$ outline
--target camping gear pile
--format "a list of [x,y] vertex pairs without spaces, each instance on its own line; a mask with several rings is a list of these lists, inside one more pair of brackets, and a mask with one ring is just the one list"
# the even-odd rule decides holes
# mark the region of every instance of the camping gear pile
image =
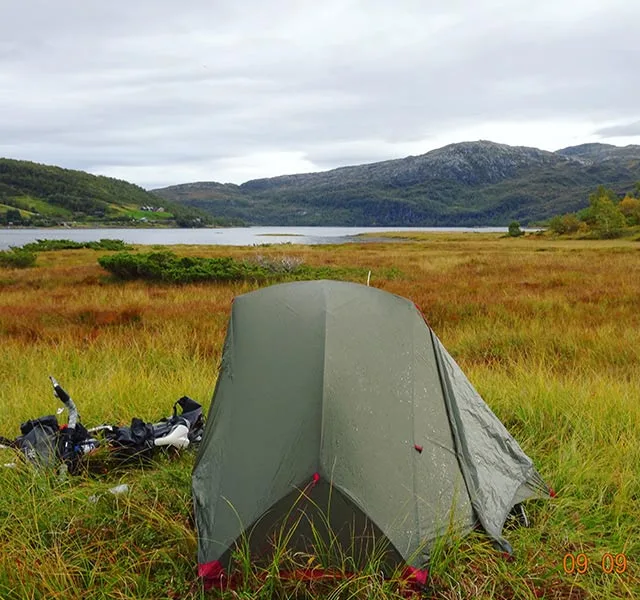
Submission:
[[101,425],[87,430],[82,424],[75,404],[69,395],[54,378],[50,377],[55,396],[63,403],[68,412],[68,423],[60,426],[56,415],[48,415],[22,423],[20,427],[21,435],[14,439],[0,438],[0,446],[14,448],[22,453],[29,462],[44,467],[53,467],[59,465],[72,474],[80,470],[83,457],[104,445],[111,451],[111,457],[126,460],[135,458],[149,459],[159,447],[181,449],[200,442],[204,427],[204,419],[201,405],[187,396],[182,397],[174,403],[172,416],[162,419],[156,423],[146,423],[138,418],[133,418],[130,426]]
[[349,555],[354,568],[364,565],[374,548],[385,547],[384,564],[391,570],[401,569],[421,585],[426,582],[430,552],[436,540],[450,533],[463,535],[478,526],[506,553],[512,549],[501,533],[510,513],[526,520],[520,503],[530,498],[545,498],[553,495],[525,453],[479,395],[410,300],[371,287],[339,281],[303,281],[272,286],[234,298],[219,375],[192,478],[192,486],[198,538],[199,573],[207,587],[228,585],[235,547],[248,542],[252,558],[268,557],[279,532],[286,531],[289,549],[313,555],[320,537],[324,548],[340,547],[341,556]]

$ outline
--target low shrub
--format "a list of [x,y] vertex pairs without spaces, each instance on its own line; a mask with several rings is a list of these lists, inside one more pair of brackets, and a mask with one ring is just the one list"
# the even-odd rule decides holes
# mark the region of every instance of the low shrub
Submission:
[[26,268],[34,266],[36,262],[36,255],[32,252],[30,252],[21,248],[11,248],[10,250],[4,251],[0,251],[0,267],[11,268]]
[[550,230],[559,235],[575,233],[578,232],[582,223],[574,213],[567,213],[569,214],[555,216],[549,220],[549,226]]
[[65,239],[56,240],[52,239],[39,239],[34,242],[26,244],[21,248],[33,252],[72,249],[83,249],[87,248],[97,250],[119,251],[131,249],[132,246],[121,240],[115,239],[102,239],[98,241],[81,242]]
[[348,279],[356,274],[354,270],[340,269],[329,267],[312,267],[295,258],[267,259],[260,256],[253,260],[238,261],[228,257],[213,258],[193,257],[180,257],[170,251],[162,251],[136,254],[126,252],[100,257],[97,262],[105,269],[120,279],[128,280],[137,279],[173,283],[187,283],[203,281],[220,281],[251,280],[255,281],[317,279],[323,278]]
[[124,252],[99,258],[98,262],[104,268],[120,279],[139,279],[177,283],[185,283],[201,281],[228,281],[237,280],[249,277],[263,278],[266,274],[259,266],[250,267],[231,258],[214,258],[180,257],[169,251],[135,254]]
[[126,243],[122,240],[116,239],[104,239],[100,239],[100,240],[96,242],[87,242],[86,247],[96,250],[117,251],[129,250],[132,249],[132,245]]

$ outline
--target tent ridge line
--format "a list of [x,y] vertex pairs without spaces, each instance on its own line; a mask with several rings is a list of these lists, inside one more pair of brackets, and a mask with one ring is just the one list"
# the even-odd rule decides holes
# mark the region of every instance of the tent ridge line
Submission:
[[455,402],[455,396],[451,387],[451,382],[446,372],[434,332],[429,328],[431,339],[434,349],[436,364],[441,382],[443,393],[445,408],[448,414],[457,458],[475,515],[489,537],[504,551],[511,555],[512,551],[511,545],[499,534],[492,532],[485,519],[483,510],[478,501],[477,491],[479,487],[478,483],[467,463],[472,464],[472,456],[464,438],[459,431],[460,418],[458,408]]
[[463,459],[464,453],[469,454],[468,449],[463,448],[464,444],[457,426],[458,422],[455,415],[453,414],[452,395],[449,380],[444,370],[444,366],[437,346],[435,334],[429,325],[425,322],[428,329],[433,349],[436,366],[441,386],[445,408],[448,417],[455,453],[471,503],[477,518],[481,520],[480,512],[478,508],[475,490],[476,487],[471,480],[472,478]]
[[317,456],[318,460],[315,471],[321,475],[325,475],[321,471],[323,459],[324,438],[325,426],[325,401],[326,385],[327,345],[327,299],[326,286],[322,285],[323,304],[324,308],[323,312],[324,320],[322,342],[323,346],[322,351],[322,380],[321,393],[322,395],[320,405],[321,405],[320,424],[319,447]]
[[[412,385],[411,390],[411,435],[414,450],[421,454],[423,450],[423,446],[418,443],[416,432],[415,405],[415,388],[416,384],[415,377],[415,363],[416,359],[415,342],[415,327],[411,326],[411,360],[410,364]],[[411,452],[412,486],[412,490],[414,501],[414,520],[415,526],[418,536],[418,544],[423,538],[423,533],[421,527],[419,509],[417,500],[418,496],[417,487],[418,471],[418,460],[414,452]],[[415,311],[415,304],[413,306]]]

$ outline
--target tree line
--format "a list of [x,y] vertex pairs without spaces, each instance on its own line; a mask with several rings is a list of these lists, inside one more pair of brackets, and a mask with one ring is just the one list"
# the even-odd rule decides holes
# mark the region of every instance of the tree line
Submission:
[[599,186],[589,197],[589,206],[577,212],[554,216],[548,221],[549,229],[556,234],[581,234],[602,239],[620,237],[630,228],[640,225],[640,182],[636,184],[634,192],[627,193],[621,200],[614,191],[603,186]]

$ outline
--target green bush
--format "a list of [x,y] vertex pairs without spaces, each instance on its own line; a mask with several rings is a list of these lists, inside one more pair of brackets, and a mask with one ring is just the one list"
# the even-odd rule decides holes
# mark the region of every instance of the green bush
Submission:
[[187,283],[205,281],[258,280],[256,281],[316,279],[324,278],[349,279],[354,275],[361,276],[361,270],[337,269],[330,267],[313,267],[302,264],[298,259],[266,259],[258,255],[254,261],[239,261],[226,257],[220,258],[180,257],[170,251],[159,251],[147,253],[134,254],[126,252],[100,257],[97,262],[105,269],[120,279],[129,280],[137,279],[173,283]]
[[508,231],[508,235],[511,237],[518,237],[524,235],[524,233],[520,228],[520,224],[518,221],[514,221],[509,224]]
[[86,247],[96,250],[119,251],[128,250],[132,248],[132,245],[126,243],[122,240],[116,239],[101,239],[97,242],[87,242]]
[[0,267],[11,268],[25,268],[34,266],[36,262],[36,255],[33,253],[21,248],[12,248],[7,251],[0,251]]
[[132,245],[126,244],[123,240],[109,239],[102,239],[99,241],[81,242],[65,239],[56,240],[52,239],[39,239],[34,242],[24,245],[23,249],[34,252],[70,249],[81,249],[88,248],[98,250],[120,251],[130,249]]
[[555,233],[561,235],[571,233],[576,233],[580,228],[581,222],[577,215],[573,213],[567,213],[569,214],[554,216],[549,222],[549,228]]
[[184,283],[202,281],[231,281],[250,277],[263,278],[267,275],[260,267],[238,262],[230,258],[215,258],[179,257],[168,251],[137,254],[127,252],[101,257],[98,261],[101,266],[116,276],[122,279],[142,279],[154,281],[162,281],[174,283]]

